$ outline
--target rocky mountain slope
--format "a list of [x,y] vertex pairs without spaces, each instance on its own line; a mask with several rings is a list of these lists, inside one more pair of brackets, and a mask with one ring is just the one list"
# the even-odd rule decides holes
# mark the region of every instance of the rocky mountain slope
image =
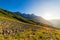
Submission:
[[40,16],[37,16],[33,14],[28,14],[17,12],[14,13],[20,14],[19,15],[24,17],[25,18],[32,20],[35,22],[44,24],[49,25],[53,26],[52,25],[52,23],[46,20]]
[[23,17],[13,12],[8,11],[1,9],[0,10],[0,40],[60,40],[60,30],[59,30],[56,28],[52,27],[52,26],[41,23],[38,24],[38,23]]

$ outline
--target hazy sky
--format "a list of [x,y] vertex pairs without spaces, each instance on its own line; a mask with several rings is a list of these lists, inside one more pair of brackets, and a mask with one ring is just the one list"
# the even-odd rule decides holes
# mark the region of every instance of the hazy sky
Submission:
[[0,8],[2,8],[12,11],[18,11],[24,13],[25,13],[29,14],[27,13],[31,14],[32,14],[32,13],[36,15],[41,16],[46,19],[48,20],[55,19],[60,19],[60,0],[0,0]]

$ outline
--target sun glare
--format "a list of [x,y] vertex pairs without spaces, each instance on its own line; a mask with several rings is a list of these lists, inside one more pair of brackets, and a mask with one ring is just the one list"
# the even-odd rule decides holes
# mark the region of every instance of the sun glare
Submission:
[[44,13],[43,18],[46,18],[44,19],[48,20],[52,19],[52,14],[48,13]]

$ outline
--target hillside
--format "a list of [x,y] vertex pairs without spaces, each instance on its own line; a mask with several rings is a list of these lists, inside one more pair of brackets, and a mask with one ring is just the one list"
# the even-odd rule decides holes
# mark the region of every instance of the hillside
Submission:
[[28,19],[24,18],[17,14],[13,12],[8,11],[1,9],[0,10],[0,15],[6,17],[11,18],[17,20],[28,23],[34,24],[34,22]]
[[0,40],[60,40],[60,30],[57,29],[51,26],[41,23],[38,24],[38,23],[23,17],[13,12],[8,11],[6,10],[0,9]]

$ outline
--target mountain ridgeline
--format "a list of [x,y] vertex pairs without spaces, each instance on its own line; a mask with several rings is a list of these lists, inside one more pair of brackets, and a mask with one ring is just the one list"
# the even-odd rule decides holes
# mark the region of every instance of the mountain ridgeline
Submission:
[[56,27],[55,29],[50,22],[46,20],[41,17],[39,17],[33,14],[25,14],[18,12],[11,12],[7,10],[1,9],[0,10],[0,40],[60,40],[60,29],[59,31]]
[[37,23],[42,24],[50,25],[51,27],[52,23],[44,19],[40,16],[37,16],[33,14],[27,14],[18,12],[14,12],[16,13],[23,17],[33,21]]

